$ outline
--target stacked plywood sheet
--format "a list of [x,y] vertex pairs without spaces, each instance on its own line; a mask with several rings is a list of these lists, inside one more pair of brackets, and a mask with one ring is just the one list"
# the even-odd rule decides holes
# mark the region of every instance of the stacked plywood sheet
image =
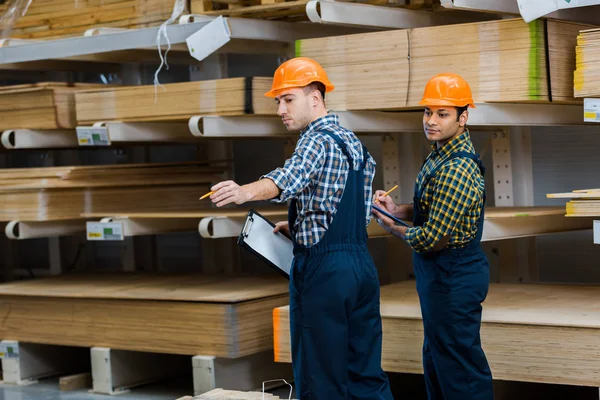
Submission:
[[595,29],[591,30],[585,30],[580,33],[577,39],[576,54],[576,68],[574,76],[574,88],[576,97],[589,97],[600,96],[600,29]]
[[476,102],[524,102],[573,101],[572,74],[575,64],[574,46],[578,30],[584,26],[571,23],[555,21],[535,21],[529,24],[520,19],[505,20],[370,33],[302,40],[297,42],[297,55],[314,58],[323,65],[336,88],[328,97],[328,106],[332,109],[395,109],[417,107],[427,81],[434,75],[444,72],[453,72],[462,75],[470,84]]
[[600,216],[600,188],[596,189],[590,189],[576,190],[572,192],[548,194],[547,197],[554,199],[570,199],[566,205],[566,217],[596,217]]
[[[174,0],[33,0],[23,16],[17,16],[10,36],[18,38],[46,38],[81,35],[88,29],[96,26],[126,28],[146,27],[159,25],[170,17],[173,11]],[[15,1],[0,6],[0,13],[5,14],[9,6]]]
[[143,212],[185,210],[191,210],[203,205],[198,200],[199,196],[207,191],[210,184],[220,180],[219,174],[223,172],[222,166],[214,168],[200,163],[168,164],[155,164],[106,165],[102,166],[0,169],[0,221],[18,220],[27,221],[46,221],[79,218],[82,213],[96,212],[100,213],[118,210],[123,212],[132,211]]
[[47,279],[31,280],[0,285],[0,336],[7,339],[36,343],[89,347],[96,346],[127,350],[188,355],[211,355],[219,357],[235,358],[268,350],[273,347],[272,324],[272,309],[288,303],[288,290],[286,280],[279,277],[235,277],[192,275],[121,274],[68,275]]
[[[492,284],[484,306],[482,330],[482,343],[495,378],[501,380],[596,386],[600,378],[600,352],[597,347],[600,330],[600,289],[596,286]],[[414,280],[381,287],[381,311],[383,323],[383,349],[382,366],[387,372],[422,373],[421,351],[423,339],[422,319]],[[290,363],[289,306],[274,309],[274,327],[276,360]]]
[[157,90],[153,85],[124,87],[98,91],[79,93],[76,97],[77,120],[80,124],[115,120],[126,121],[187,120],[192,115],[223,115],[263,114],[274,115],[276,111],[274,100],[263,96],[270,90],[272,78],[231,78],[226,79],[167,84]]
[[100,85],[84,84],[69,85],[62,83],[39,83],[25,85],[9,86],[0,88],[0,130],[17,129],[51,129],[72,128],[76,127],[75,108],[75,94],[79,91],[96,87]]
[[[221,15],[233,17],[243,17],[267,19],[271,20],[304,21],[308,20],[306,9],[306,5],[310,0],[293,0],[289,1],[271,0],[191,0],[191,10],[193,14]],[[400,0],[362,0],[356,2],[372,5],[418,9],[432,8],[432,0],[412,0],[408,1]]]

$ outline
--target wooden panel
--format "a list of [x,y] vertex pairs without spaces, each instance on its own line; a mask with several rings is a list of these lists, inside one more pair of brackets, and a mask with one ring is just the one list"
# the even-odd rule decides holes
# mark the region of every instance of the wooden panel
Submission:
[[[128,28],[154,26],[159,25],[170,17],[173,10],[173,0],[79,0],[75,2],[71,0],[36,0],[31,3],[25,15],[17,17],[10,37],[25,38],[49,38],[82,35],[87,29],[98,26]],[[0,13],[4,14],[13,2],[9,2],[0,6]]]
[[[334,85],[355,89],[339,102],[333,101],[337,109],[397,109],[418,107],[426,84],[431,77],[441,72],[454,72],[464,77],[471,87],[475,102],[550,102],[549,87],[552,87],[552,101],[572,101],[570,68],[575,65],[575,54],[572,49],[578,30],[589,26],[555,21],[549,22],[547,34],[544,21],[535,21],[529,24],[520,19],[505,20],[420,28],[402,31],[391,31],[302,40],[297,42],[297,55],[313,58],[324,65]],[[374,67],[392,58],[397,63],[405,62],[407,67]],[[387,101],[383,105],[370,99],[361,101],[365,93],[378,96]],[[367,82],[376,89],[371,91],[354,88],[357,82]],[[549,59],[547,60],[546,43],[552,41],[548,51]],[[336,99],[334,90],[330,98]],[[408,96],[401,95],[407,89]]]
[[113,120],[128,121],[186,120],[195,115],[241,115],[249,113],[248,106],[252,108],[252,114],[275,115],[276,109],[274,101],[264,96],[271,86],[272,78],[251,78],[251,84],[247,86],[244,78],[225,79],[166,84],[155,92],[154,85],[122,87],[106,90],[79,93],[76,97],[77,120],[79,124],[93,123],[99,121],[109,121]]
[[[273,344],[271,310],[288,303],[287,284],[283,278],[253,278],[228,281],[224,279],[185,276],[153,279],[124,275],[100,278],[96,275],[80,279],[78,285],[67,277],[24,282],[22,288],[16,283],[4,289],[7,293],[0,294],[0,335],[4,338],[35,343],[91,347],[96,346],[127,350],[192,355],[198,354],[234,358],[269,350]],[[147,279],[151,283],[145,286],[138,283]]]
[[577,37],[576,56],[576,69],[574,75],[574,93],[576,98],[600,96],[600,29],[582,31]]
[[[594,286],[492,284],[484,306],[482,330],[482,342],[495,379],[505,380],[595,386],[600,382],[600,351],[598,347],[598,330],[600,326],[600,291]],[[422,373],[421,351],[423,336],[421,315],[414,280],[381,287],[381,308],[383,323],[383,369],[390,372]],[[274,336],[277,362],[291,362],[289,331],[289,307],[285,306],[274,311]]]

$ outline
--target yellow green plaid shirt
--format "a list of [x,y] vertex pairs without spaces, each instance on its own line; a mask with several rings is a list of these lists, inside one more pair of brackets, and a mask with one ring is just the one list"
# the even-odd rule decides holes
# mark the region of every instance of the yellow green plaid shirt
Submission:
[[[426,252],[432,250],[436,243],[450,233],[451,237],[447,247],[458,248],[466,246],[475,236],[477,232],[477,225],[484,201],[484,179],[480,172],[478,165],[472,160],[467,158],[455,158],[442,166],[434,177],[429,180],[419,201],[425,222],[423,226],[410,228],[406,231],[405,240],[416,252]],[[427,175],[441,163],[445,162],[451,154],[461,151],[476,153],[471,141],[469,131],[454,138],[439,149],[433,144],[432,151],[428,156],[417,178],[416,184],[421,188]]]

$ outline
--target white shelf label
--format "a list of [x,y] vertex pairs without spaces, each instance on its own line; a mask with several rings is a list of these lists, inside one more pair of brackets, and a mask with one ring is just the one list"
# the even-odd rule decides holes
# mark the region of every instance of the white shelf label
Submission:
[[600,221],[594,221],[594,226],[593,224],[594,230],[593,228],[594,234],[594,243],[596,244],[600,244]]
[[19,348],[18,343],[10,344],[0,343],[0,359],[17,358],[19,358]]
[[87,236],[87,240],[94,241],[124,241],[123,231],[123,227],[122,223],[118,222],[87,222],[86,227]]
[[584,122],[595,122],[600,123],[600,99],[590,98],[584,98]]
[[108,134],[108,129],[105,127],[77,127],[76,130],[79,146],[110,146],[111,143]]

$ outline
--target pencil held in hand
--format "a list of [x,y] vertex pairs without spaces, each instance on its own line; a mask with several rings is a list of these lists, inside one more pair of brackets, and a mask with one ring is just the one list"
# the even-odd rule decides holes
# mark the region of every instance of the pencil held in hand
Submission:
[[211,191],[207,193],[201,197],[200,196],[200,200],[202,200],[211,195],[215,192]]
[[[385,193],[382,197],[389,195],[391,192],[398,188],[398,185],[395,185],[395,186]],[[374,200],[378,203],[379,203],[379,199]]]

